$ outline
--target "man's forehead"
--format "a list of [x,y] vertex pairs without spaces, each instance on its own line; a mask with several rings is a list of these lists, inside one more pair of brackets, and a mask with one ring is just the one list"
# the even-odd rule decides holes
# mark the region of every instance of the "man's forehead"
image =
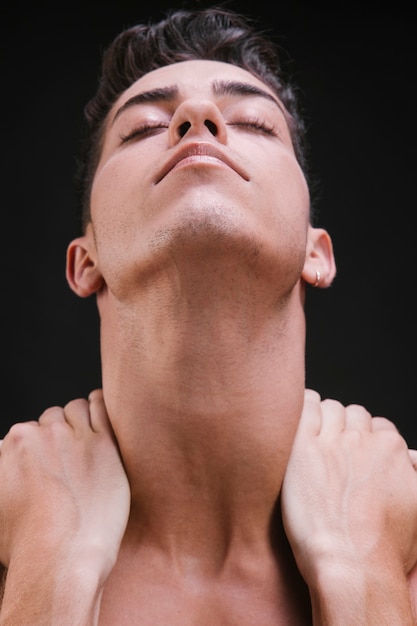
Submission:
[[248,71],[238,66],[226,62],[203,60],[190,60],[164,66],[147,73],[130,86],[119,98],[115,104],[115,108],[119,107],[133,95],[137,93],[150,91],[156,89],[175,86],[179,92],[186,90],[191,90],[211,91],[214,85],[222,81],[235,81],[252,85],[269,94],[275,101],[279,102],[278,98],[269,86]]

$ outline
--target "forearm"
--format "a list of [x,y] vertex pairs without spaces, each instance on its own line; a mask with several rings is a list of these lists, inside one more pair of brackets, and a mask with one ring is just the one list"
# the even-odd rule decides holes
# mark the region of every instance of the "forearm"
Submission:
[[98,570],[85,560],[75,562],[62,560],[61,563],[48,561],[42,557],[31,562],[23,561],[10,564],[7,574],[3,600],[0,612],[0,626],[57,626],[95,626],[98,622],[103,583],[103,579]]
[[310,592],[312,603],[314,626],[416,626],[417,620],[414,612],[407,579],[401,568],[373,567],[358,569],[354,563],[344,567],[339,563],[324,568],[317,576],[314,584],[310,584]]

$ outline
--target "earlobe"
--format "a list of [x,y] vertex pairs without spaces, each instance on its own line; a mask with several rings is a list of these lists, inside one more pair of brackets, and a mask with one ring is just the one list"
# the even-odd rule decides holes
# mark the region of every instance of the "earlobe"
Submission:
[[325,229],[309,227],[306,256],[304,267],[301,276],[304,281],[312,286],[325,288],[330,286],[336,274],[336,266],[334,257],[332,241],[327,231]]
[[89,252],[89,242],[86,236],[82,236],[72,241],[69,245],[67,250],[66,267],[66,278],[72,290],[80,297],[87,297],[99,291],[104,282],[103,278],[97,267],[96,261]]

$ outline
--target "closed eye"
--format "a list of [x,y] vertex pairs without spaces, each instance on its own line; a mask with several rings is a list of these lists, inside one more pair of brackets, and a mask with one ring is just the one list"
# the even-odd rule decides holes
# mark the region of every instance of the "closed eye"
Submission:
[[255,132],[260,132],[272,136],[278,136],[275,128],[266,122],[260,119],[255,119],[251,120],[244,120],[226,123],[230,126],[235,127],[240,127],[247,130]]
[[128,142],[134,139],[140,139],[149,137],[164,131],[168,128],[169,124],[164,122],[160,122],[156,123],[145,123],[133,128],[134,129],[125,134],[121,134],[121,142],[124,143]]

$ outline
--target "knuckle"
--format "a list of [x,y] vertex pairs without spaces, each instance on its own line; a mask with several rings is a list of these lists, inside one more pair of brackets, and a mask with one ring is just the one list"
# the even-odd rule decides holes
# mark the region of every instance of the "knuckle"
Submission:
[[305,389],[305,398],[314,401],[320,401],[321,398],[319,393],[312,389],[309,388]]
[[400,435],[399,431],[395,428],[391,429],[384,429],[379,431],[379,434],[387,448],[391,449],[394,452],[401,452],[408,449],[405,439]]
[[63,417],[63,408],[59,406],[51,406],[44,410],[39,419],[40,422],[43,418],[58,417]]
[[102,389],[98,388],[93,390],[89,393],[88,399],[91,401],[97,400],[101,400],[103,398],[103,394]]
[[82,398],[77,398],[70,401],[65,405],[64,409],[64,413],[69,412],[81,410],[85,408],[88,404],[86,399]]
[[324,398],[326,399],[322,400],[321,404],[327,407],[343,407],[343,405],[339,401],[332,398]]
[[362,405],[356,403],[352,403],[348,405],[347,404],[346,410],[347,414],[360,417],[369,417],[370,419],[371,415],[370,412]]
[[373,418],[373,424],[376,426],[381,428],[392,432],[399,433],[399,432],[396,426],[392,421],[385,417],[379,416]]
[[15,446],[20,446],[24,444],[33,432],[33,428],[35,424],[32,420],[27,422],[19,422],[12,425],[3,440],[3,444],[12,444]]

